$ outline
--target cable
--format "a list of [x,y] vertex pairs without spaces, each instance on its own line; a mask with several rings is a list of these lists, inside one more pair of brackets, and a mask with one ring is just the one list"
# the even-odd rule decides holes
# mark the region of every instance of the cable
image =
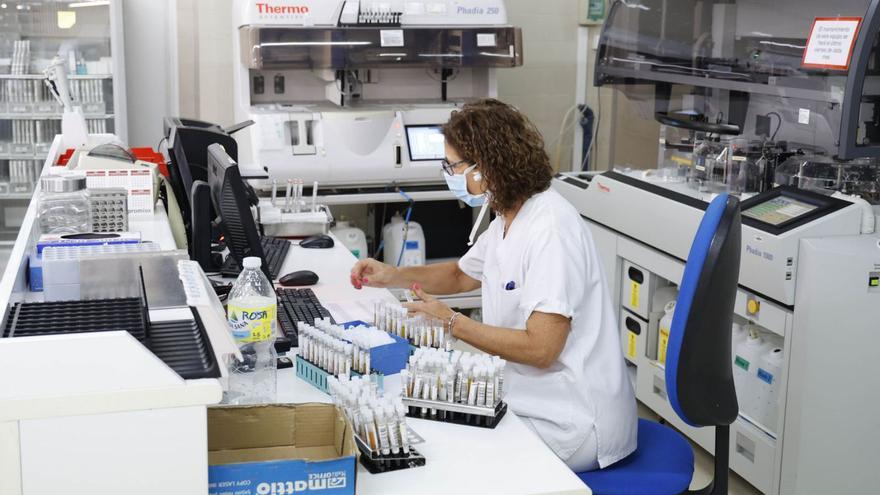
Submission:
[[408,206],[405,217],[404,224],[404,229],[403,240],[398,258],[396,265],[398,267],[400,266],[407,243],[408,233],[409,224],[412,212],[414,201],[411,197],[402,190],[398,188],[398,192],[408,201]]
[[570,124],[566,125],[567,121],[575,110],[579,110],[579,115],[581,118],[588,107],[579,108],[580,105],[576,104],[568,109],[560,123],[559,134],[546,148],[555,147],[553,164],[556,170],[558,171],[561,157],[561,149],[564,136],[565,136],[578,124],[579,120],[575,120]]
[[765,115],[768,117],[772,115],[777,117],[778,121],[777,127],[770,138],[771,141],[775,141],[776,136],[781,128],[782,124],[782,120],[783,120],[780,114],[774,111],[773,112],[769,112]]
[[602,111],[601,108],[601,89],[597,87],[597,104],[596,119],[594,127],[593,136],[581,164],[581,171],[585,171],[589,160],[594,152],[597,152],[598,146],[596,143],[598,140],[600,129]]

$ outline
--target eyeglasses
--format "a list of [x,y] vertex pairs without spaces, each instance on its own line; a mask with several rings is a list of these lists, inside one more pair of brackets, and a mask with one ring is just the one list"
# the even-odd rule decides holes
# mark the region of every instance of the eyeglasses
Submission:
[[454,162],[450,162],[445,156],[441,161],[441,165],[445,173],[450,176],[455,175],[455,168],[462,164],[471,164],[466,160],[461,160]]

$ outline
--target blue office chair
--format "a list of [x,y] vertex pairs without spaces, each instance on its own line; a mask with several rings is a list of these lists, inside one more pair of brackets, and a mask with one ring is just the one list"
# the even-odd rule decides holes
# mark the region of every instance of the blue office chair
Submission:
[[665,375],[668,398],[673,409],[684,422],[695,427],[715,426],[715,456],[714,479],[706,488],[692,492],[688,491],[693,472],[694,455],[689,443],[673,429],[640,418],[638,426],[638,448],[633,454],[605,469],[577,474],[598,495],[651,495],[692,493],[702,495],[727,494],[729,451],[729,426],[737,417],[738,407],[732,374],[731,353],[731,327],[739,270],[741,246],[741,221],[738,200],[725,194],[714,199],[707,208],[691,247],[681,284],[668,342]]

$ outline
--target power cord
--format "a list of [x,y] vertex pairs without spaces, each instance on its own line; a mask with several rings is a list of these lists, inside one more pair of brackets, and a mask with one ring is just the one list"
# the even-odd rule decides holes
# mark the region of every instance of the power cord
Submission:
[[770,138],[771,141],[775,141],[776,136],[781,128],[782,126],[782,122],[783,120],[780,114],[774,111],[770,112],[769,112],[765,115],[768,117],[772,115],[776,117],[778,121],[777,126],[775,130]]
[[396,265],[398,267],[400,267],[405,249],[407,244],[409,224],[411,216],[414,203],[413,199],[401,189],[398,188],[399,194],[405,198],[408,202],[408,207],[405,215],[404,224],[404,229],[403,240],[398,258]]

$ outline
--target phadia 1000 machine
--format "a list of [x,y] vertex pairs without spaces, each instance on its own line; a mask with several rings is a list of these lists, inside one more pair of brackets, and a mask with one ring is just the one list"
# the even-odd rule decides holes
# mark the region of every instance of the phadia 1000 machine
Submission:
[[[613,1],[596,50],[595,85],[615,87],[615,99],[649,121],[637,127],[653,134],[615,133],[603,145],[612,148],[612,170],[598,174],[561,174],[553,183],[579,210],[592,231],[617,303],[624,352],[634,372],[638,399],[710,452],[714,449],[713,432],[682,424],[666,398],[663,317],[681,279],[689,248],[708,202],[722,191],[741,198],[742,254],[732,340],[732,366],[740,410],[738,420],[731,426],[730,467],[765,494],[862,493],[876,492],[880,404],[876,390],[877,362],[875,350],[880,309],[880,237],[874,232],[880,194],[880,72],[880,0],[846,0],[832,4],[799,0],[763,1]],[[634,139],[651,149],[637,157]]]

